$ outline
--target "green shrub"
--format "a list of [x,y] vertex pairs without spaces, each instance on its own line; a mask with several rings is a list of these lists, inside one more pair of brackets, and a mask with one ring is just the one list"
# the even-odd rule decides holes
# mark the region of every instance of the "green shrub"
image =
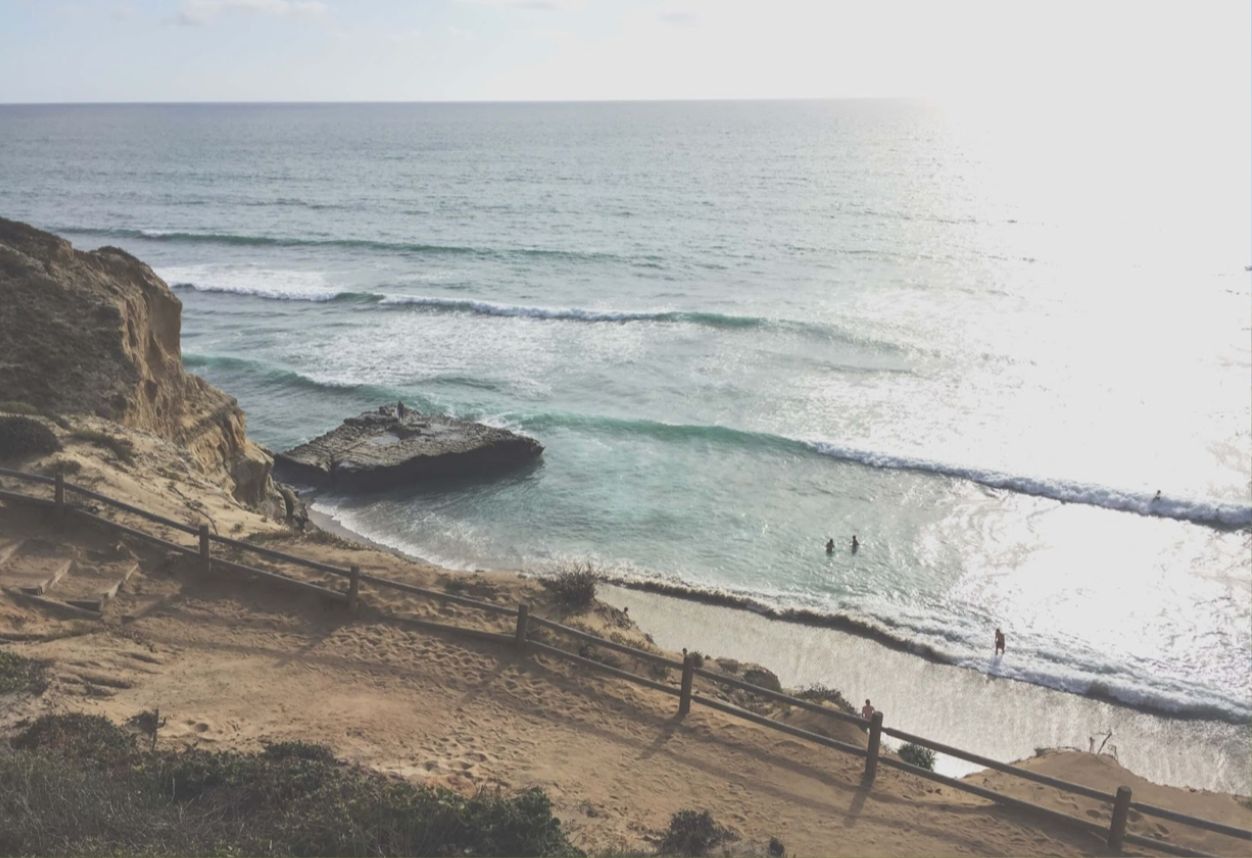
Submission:
[[271,744],[266,746],[263,753],[267,757],[274,759],[292,758],[331,763],[335,762],[333,751],[325,745],[300,741],[286,741]]
[[47,667],[45,663],[27,658],[4,650],[0,650],[0,694],[22,693],[41,694],[48,688]]
[[112,435],[105,432],[94,430],[79,430],[72,433],[71,438],[88,443],[111,451],[118,460],[126,464],[132,463],[134,458],[133,445],[129,440]]
[[42,715],[12,740],[12,747],[21,750],[38,750],[79,761],[108,766],[127,761],[135,751],[134,737],[102,716],[78,713]]
[[53,422],[61,428],[68,430],[71,426],[70,422],[60,415],[22,401],[4,400],[0,402],[0,413],[42,417]]
[[[416,785],[336,760],[324,746],[301,742],[276,743],[262,753],[140,750],[125,732],[96,716],[64,715],[41,718],[13,743],[17,750],[0,752],[0,855],[221,855],[468,856],[472,855],[579,856],[553,815],[547,795],[536,788],[513,796],[490,791],[467,797],[447,790]],[[102,778],[97,764],[110,755],[117,764]]]
[[42,466],[41,470],[44,475],[55,477],[58,473],[65,478],[81,471],[81,463],[76,460],[63,458],[58,458]]
[[900,748],[898,752],[899,757],[905,762],[918,767],[933,771],[935,760],[935,752],[928,748],[908,742]]
[[0,420],[0,460],[19,459],[49,454],[60,450],[61,446],[54,433],[38,420],[25,416],[2,416]]
[[829,703],[837,709],[848,714],[859,715],[858,711],[845,699],[841,692],[823,685],[817,684],[798,691],[795,696],[807,701],[823,703]]
[[14,400],[0,400],[0,413],[33,416],[42,416],[42,410],[26,402]]
[[598,576],[590,562],[581,562],[562,570],[554,578],[545,580],[544,584],[553,594],[558,605],[568,610],[583,610],[589,608],[595,600]]
[[734,839],[734,835],[727,829],[717,824],[708,811],[682,810],[672,816],[667,830],[658,848],[659,853],[665,855],[704,856],[711,849],[724,842]]

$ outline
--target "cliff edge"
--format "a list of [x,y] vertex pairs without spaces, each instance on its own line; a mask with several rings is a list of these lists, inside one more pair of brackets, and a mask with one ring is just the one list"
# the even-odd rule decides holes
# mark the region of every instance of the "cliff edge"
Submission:
[[0,399],[63,415],[92,415],[169,440],[182,448],[189,462],[243,503],[259,505],[273,493],[270,457],[245,436],[245,416],[233,399],[183,368],[180,348],[181,302],[151,268],[119,248],[105,247],[89,252],[77,251],[66,240],[21,223],[0,219]]

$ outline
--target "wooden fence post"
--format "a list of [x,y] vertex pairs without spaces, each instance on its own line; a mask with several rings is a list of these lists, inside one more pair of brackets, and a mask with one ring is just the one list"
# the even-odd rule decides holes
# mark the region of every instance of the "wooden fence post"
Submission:
[[684,657],[681,684],[678,717],[682,718],[689,714],[690,708],[694,677],[695,661],[694,655],[689,654]]
[[864,776],[865,782],[872,783],[876,776],[880,748],[883,713],[875,710],[870,720],[870,728]]
[[63,514],[65,505],[65,484],[64,475],[58,472],[55,476],[54,493],[54,498],[57,514]]
[[1132,795],[1132,791],[1129,787],[1121,786],[1117,791],[1114,803],[1107,843],[1108,848],[1113,852],[1121,853]]
[[211,571],[210,542],[209,537],[209,527],[206,523],[199,526],[199,553],[203,563],[204,569],[207,572]]
[[529,604],[525,603],[519,603],[517,611],[517,620],[515,636],[515,642],[519,648],[525,649],[527,640]]
[[356,565],[351,565],[350,572],[349,587],[347,597],[348,610],[353,613],[357,610],[359,598],[359,588],[360,568]]

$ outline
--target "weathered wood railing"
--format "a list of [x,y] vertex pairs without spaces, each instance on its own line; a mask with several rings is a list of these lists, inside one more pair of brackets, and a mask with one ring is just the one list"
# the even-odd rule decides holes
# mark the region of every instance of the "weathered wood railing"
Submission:
[[[822,746],[865,759],[863,787],[871,787],[880,764],[1010,807],[1025,811],[1098,835],[1116,852],[1125,842],[1177,855],[1200,856],[1207,854],[1162,840],[1126,832],[1129,810],[1251,842],[1252,831],[1131,800],[1133,792],[1123,785],[1115,794],[1041,774],[883,725],[882,711],[869,720],[696,666],[696,657],[688,654],[682,661],[597,636],[530,613],[528,605],[507,606],[367,574],[354,565],[346,569],[212,533],[208,524],[191,526],[66,482],[60,474],[52,477],[0,467],[0,476],[54,488],[51,499],[0,488],[0,498],[43,506],[82,517],[184,555],[200,557],[206,569],[225,568],[328,598],[356,609],[362,583],[480,610],[488,614],[516,618],[513,635],[410,617],[393,618],[426,629],[454,633],[532,653],[558,658],[678,698],[678,717],[687,716],[693,703]],[[1112,804],[1109,825],[1073,816],[984,787],[909,764],[881,751],[881,737],[885,735],[1065,792]],[[868,730],[867,748],[844,742],[788,724],[696,691],[695,677],[794,708],[806,710]],[[529,631],[534,627],[570,637],[586,646],[611,650],[664,669],[681,671],[679,687],[535,639]],[[348,579],[344,592],[214,555],[213,544]],[[66,494],[81,496],[185,534],[198,536],[197,546],[182,545],[108,518],[69,501]]]

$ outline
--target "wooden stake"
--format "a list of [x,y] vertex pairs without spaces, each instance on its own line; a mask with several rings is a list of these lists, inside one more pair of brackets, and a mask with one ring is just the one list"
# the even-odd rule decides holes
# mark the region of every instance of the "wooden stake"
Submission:
[[518,604],[515,640],[518,648],[525,650],[527,641],[529,604],[525,603]]
[[1131,803],[1132,791],[1129,787],[1121,786],[1117,791],[1113,808],[1111,822],[1107,842],[1108,849],[1116,853],[1121,853]]
[[693,654],[688,654],[684,657],[678,714],[681,719],[689,714],[694,680],[695,658]]
[[865,782],[872,783],[876,776],[880,749],[883,715],[882,711],[876,711],[871,715],[869,737],[864,775]]

